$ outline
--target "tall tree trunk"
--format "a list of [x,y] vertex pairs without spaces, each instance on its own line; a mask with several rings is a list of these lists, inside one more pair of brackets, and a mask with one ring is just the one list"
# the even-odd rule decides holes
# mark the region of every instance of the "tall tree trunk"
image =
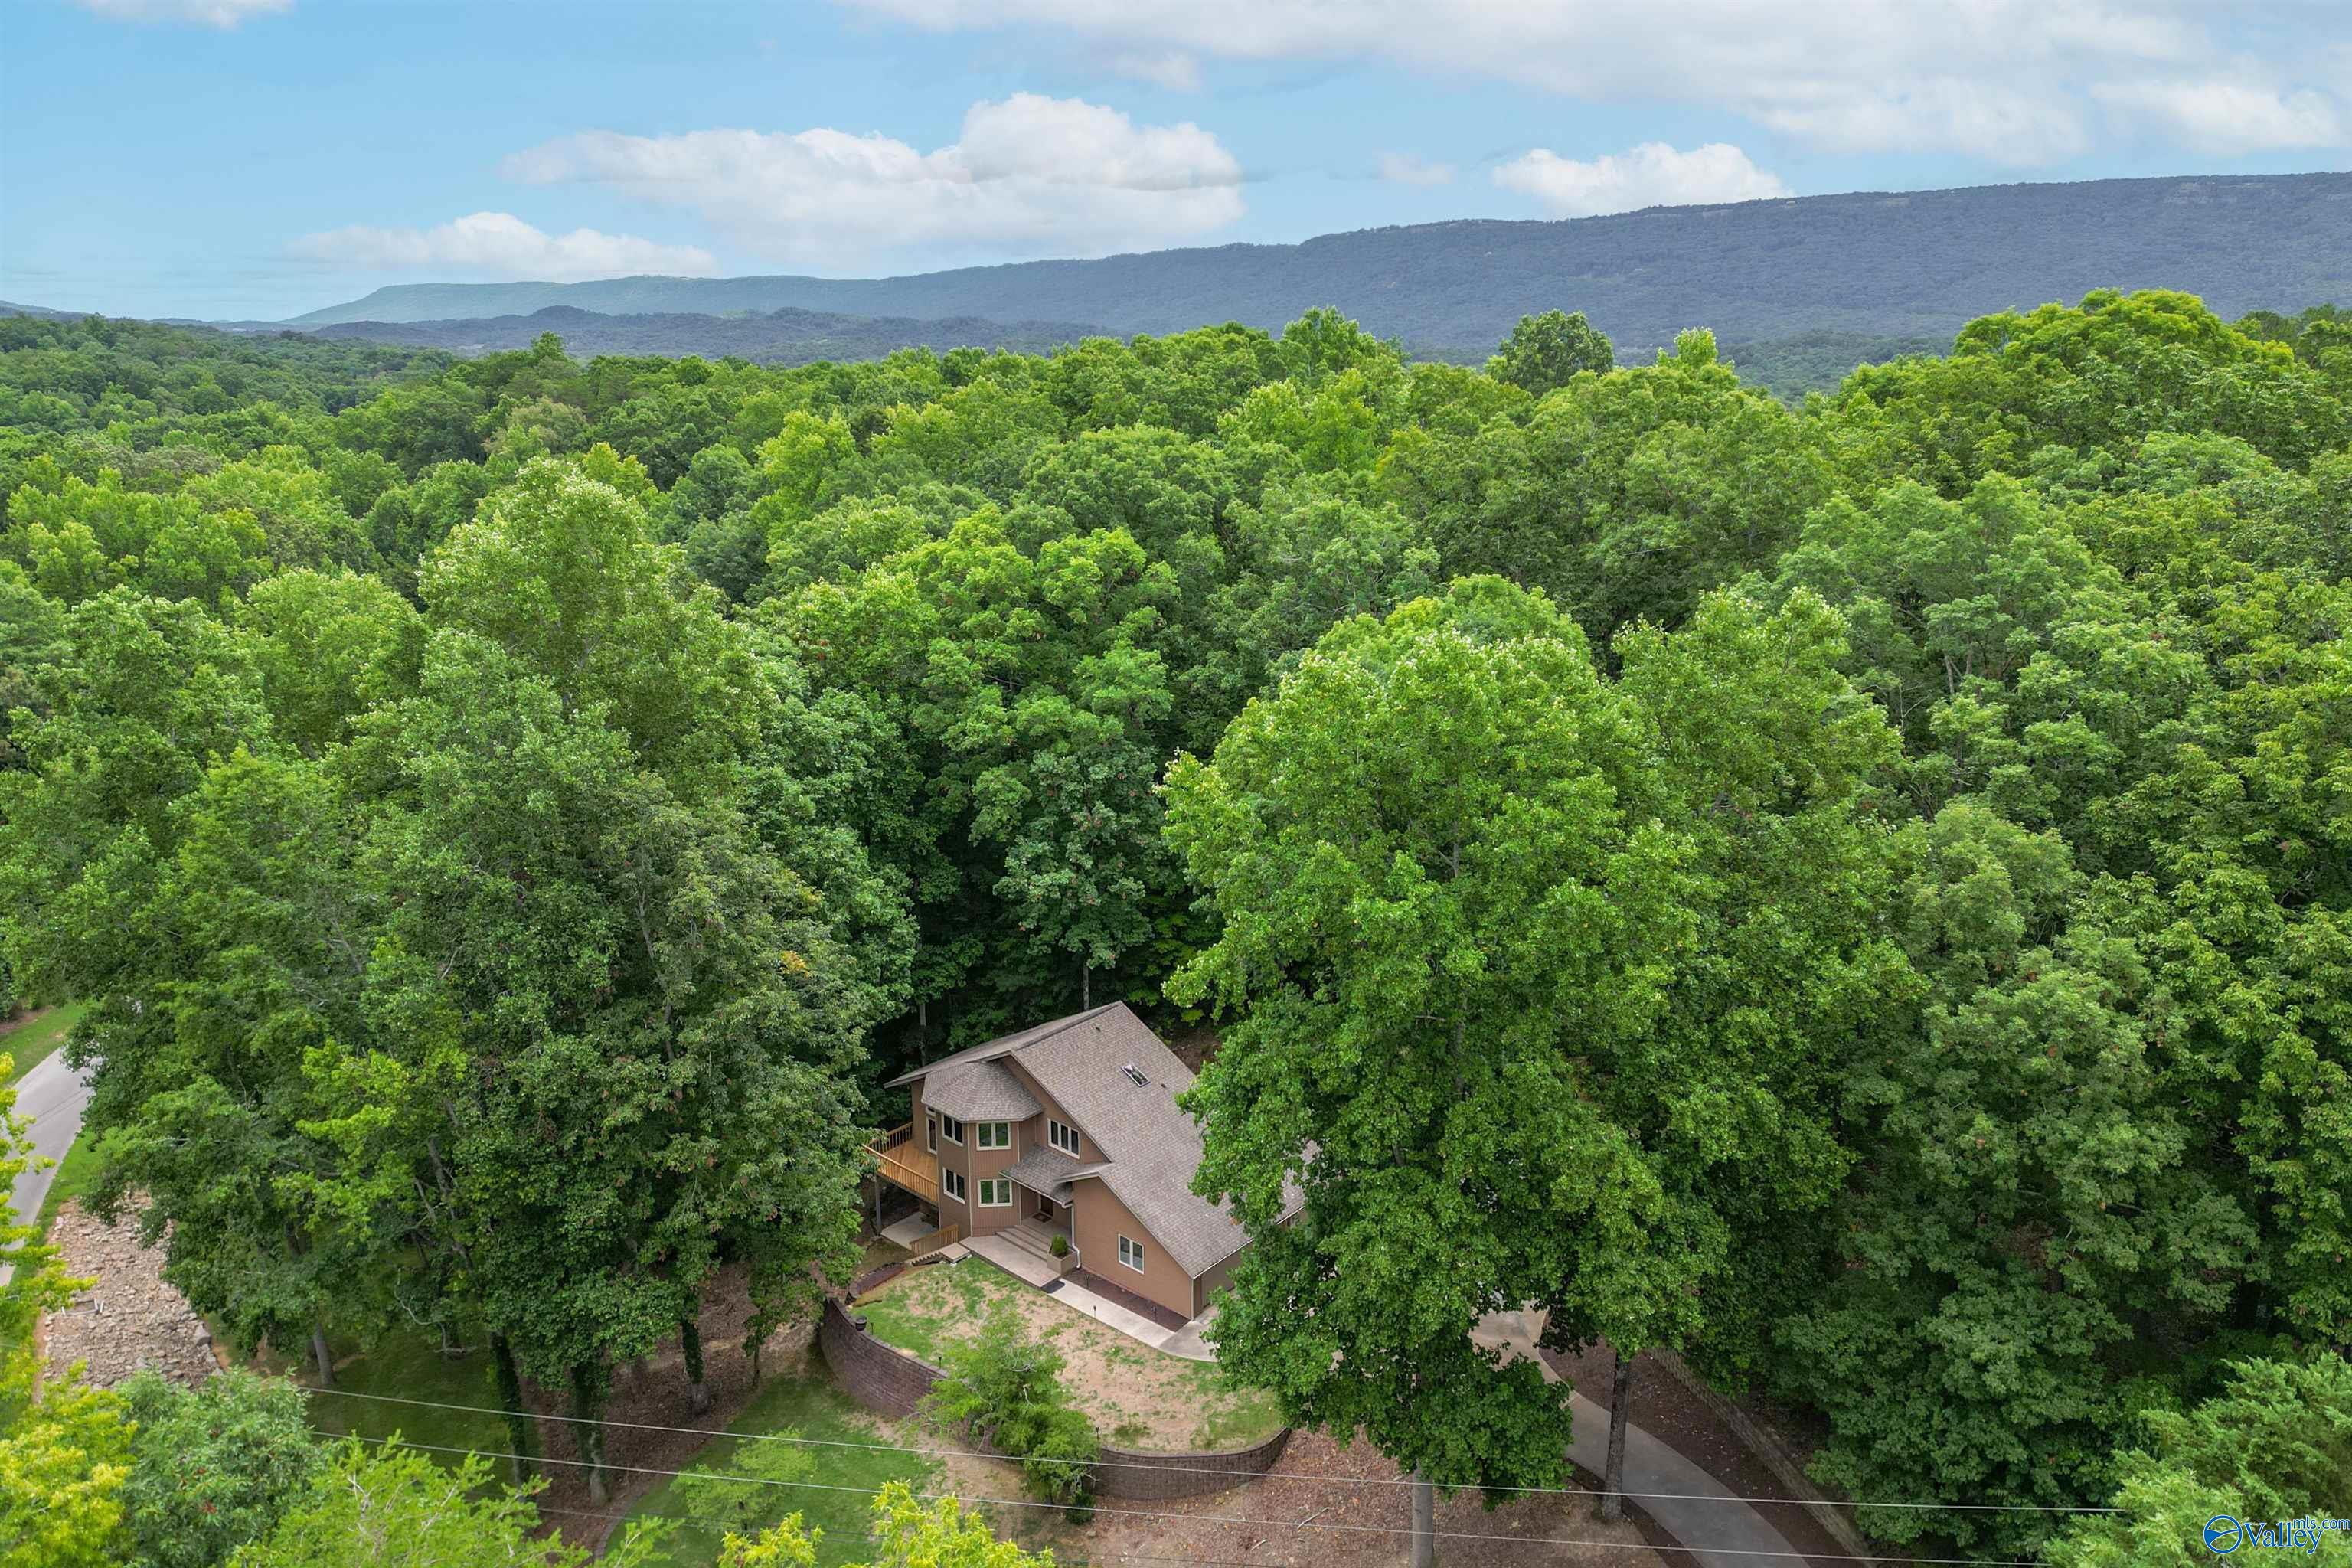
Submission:
[[702,1346],[698,1322],[691,1318],[681,1321],[680,1327],[684,1363],[689,1384],[691,1413],[698,1416],[707,1413],[710,1403],[706,1383]]
[[1091,963],[1082,961],[1081,968],[1082,995],[1081,1011],[1091,1011]]
[[[310,1329],[310,1347],[316,1367],[319,1386],[329,1389],[336,1386],[331,1355],[327,1345],[321,1317],[314,1310]],[[308,1248],[290,1220],[283,1223],[282,1233],[289,1258],[299,1259],[306,1255]]]
[[507,1424],[514,1482],[520,1486],[530,1479],[533,1468],[531,1464],[533,1424],[523,1408],[519,1372],[509,1339],[501,1332],[489,1336],[499,1400]]
[[570,1384],[573,1439],[585,1469],[589,1500],[599,1508],[611,1500],[604,1468],[604,1435],[601,1416],[610,1384],[610,1368],[599,1363],[579,1363],[571,1368]]
[[1598,1514],[1602,1521],[1613,1522],[1622,1519],[1624,1511],[1623,1467],[1633,1382],[1633,1360],[1621,1351],[1616,1353],[1612,1398],[1602,1496]]
[[1411,1536],[1411,1568],[1434,1568],[1437,1563],[1434,1532],[1434,1489],[1421,1471],[1416,1470],[1412,1477],[1410,1503]]

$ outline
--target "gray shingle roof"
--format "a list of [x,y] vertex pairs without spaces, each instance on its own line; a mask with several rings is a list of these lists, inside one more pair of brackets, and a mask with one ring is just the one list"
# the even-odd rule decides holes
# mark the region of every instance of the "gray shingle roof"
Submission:
[[[1112,1004],[969,1048],[893,1080],[894,1085],[925,1078],[925,1100],[957,1116],[964,1114],[940,1099],[934,1089],[943,1073],[960,1084],[972,1067],[1015,1058],[1107,1158],[1085,1168],[1055,1151],[1040,1151],[1069,1163],[1060,1180],[1100,1179],[1188,1275],[1198,1276],[1244,1248],[1247,1235],[1222,1204],[1211,1204],[1190,1190],[1204,1150],[1196,1121],[1174,1103],[1194,1076],[1124,1004]],[[1032,1152],[1014,1168],[1014,1179],[1037,1189],[1020,1171],[1038,1156]],[[1144,1079],[1138,1084],[1123,1070],[1132,1065]]]
[[1038,1114],[1043,1107],[1015,1076],[992,1059],[962,1062],[926,1078],[924,1094],[926,1104],[964,1121],[1021,1121]]
[[1013,1181],[1034,1191],[1045,1194],[1057,1203],[1066,1204],[1071,1198],[1071,1183],[1076,1179],[1098,1174],[1108,1167],[1099,1163],[1085,1163],[1057,1150],[1044,1146],[1033,1148],[1006,1172]]

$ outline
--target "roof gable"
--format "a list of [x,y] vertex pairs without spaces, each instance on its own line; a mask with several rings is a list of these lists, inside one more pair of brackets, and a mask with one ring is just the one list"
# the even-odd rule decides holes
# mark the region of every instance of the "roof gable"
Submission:
[[[1223,1204],[1211,1204],[1190,1189],[1204,1151],[1197,1121],[1175,1103],[1195,1077],[1143,1021],[1121,1003],[1040,1025],[957,1053],[892,1080],[893,1086],[926,1079],[925,1101],[932,1102],[931,1081],[951,1082],[960,1095],[978,1068],[1015,1061],[1105,1157],[1085,1168],[1053,1168],[1056,1184],[1082,1179],[1101,1179],[1179,1265],[1194,1277],[1241,1249],[1247,1237]],[[947,1114],[961,1114],[941,1100]]]

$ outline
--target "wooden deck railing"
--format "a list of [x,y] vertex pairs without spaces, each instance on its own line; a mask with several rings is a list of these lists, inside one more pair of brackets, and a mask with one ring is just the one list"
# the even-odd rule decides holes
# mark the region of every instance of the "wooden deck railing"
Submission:
[[875,1155],[881,1176],[935,1205],[940,1200],[937,1159],[916,1143],[911,1122],[891,1130],[867,1145],[868,1151]]

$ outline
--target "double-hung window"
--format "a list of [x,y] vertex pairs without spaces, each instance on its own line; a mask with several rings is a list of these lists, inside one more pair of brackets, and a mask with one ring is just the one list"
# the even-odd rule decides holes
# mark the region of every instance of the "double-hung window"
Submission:
[[964,1123],[961,1120],[941,1112],[939,1118],[940,1134],[950,1142],[961,1146],[963,1142]]
[[927,1117],[927,1131],[928,1151],[935,1154],[939,1147],[939,1126],[937,1114]]
[[1049,1142],[1053,1148],[1075,1157],[1079,1155],[1080,1144],[1079,1134],[1074,1127],[1049,1117],[1047,1121]]
[[950,1167],[942,1167],[940,1173],[942,1193],[960,1202],[966,1200],[967,1191],[966,1178],[963,1173]]
[[980,1183],[980,1206],[1010,1206],[1012,1203],[1012,1184],[1009,1178],[983,1178]]
[[1121,1234],[1118,1238],[1118,1259],[1121,1264],[1139,1273],[1145,1271],[1145,1250],[1142,1246]]
[[975,1147],[984,1150],[999,1150],[1009,1149],[1011,1145],[1010,1123],[1005,1121],[973,1124],[976,1134]]

